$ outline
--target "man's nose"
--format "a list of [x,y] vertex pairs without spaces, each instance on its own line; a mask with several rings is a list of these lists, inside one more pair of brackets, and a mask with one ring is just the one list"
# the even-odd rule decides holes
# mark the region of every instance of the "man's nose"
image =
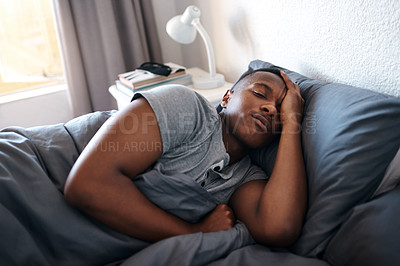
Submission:
[[268,114],[269,115],[276,115],[278,111],[277,110],[276,106],[274,104],[270,103],[271,104],[265,104],[261,106],[262,111]]

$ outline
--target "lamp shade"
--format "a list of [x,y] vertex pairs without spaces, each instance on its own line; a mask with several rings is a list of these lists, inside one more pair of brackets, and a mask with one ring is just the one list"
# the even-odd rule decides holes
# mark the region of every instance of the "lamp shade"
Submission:
[[177,42],[184,44],[188,44],[194,41],[196,36],[197,32],[196,28],[190,24],[188,25],[181,22],[182,15],[178,15],[169,20],[166,26],[166,30],[170,37]]
[[196,27],[192,23],[194,19],[198,19],[200,16],[200,10],[195,6],[192,5],[187,7],[182,15],[176,16],[169,20],[166,26],[166,30],[170,37],[176,41],[183,44],[188,44],[194,41],[197,33]]

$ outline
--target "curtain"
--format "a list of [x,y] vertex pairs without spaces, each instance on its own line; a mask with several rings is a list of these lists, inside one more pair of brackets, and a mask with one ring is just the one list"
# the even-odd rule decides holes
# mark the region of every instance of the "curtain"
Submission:
[[94,111],[115,109],[116,105],[114,98],[109,94],[108,89],[115,81],[117,74],[132,70],[145,61],[152,61],[161,62],[162,58],[151,1],[146,0],[52,0],[66,79],[68,84],[70,100],[73,115],[77,116]]

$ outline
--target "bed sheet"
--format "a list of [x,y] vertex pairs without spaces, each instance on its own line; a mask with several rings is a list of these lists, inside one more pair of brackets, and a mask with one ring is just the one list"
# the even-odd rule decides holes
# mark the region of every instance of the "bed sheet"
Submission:
[[[265,265],[268,261],[292,264],[295,260],[298,265],[327,265],[322,261],[300,257],[283,250],[278,253],[265,247],[255,244],[246,227],[239,221],[232,229],[213,233],[199,233],[179,236],[166,239],[153,244],[121,234],[86,215],[66,202],[63,196],[63,190],[66,178],[76,159],[98,129],[115,112],[96,112],[75,119],[65,124],[37,127],[27,129],[16,127],[7,128],[0,131],[0,227],[1,234],[0,249],[0,265],[7,265],[204,265],[213,263],[215,265],[243,265],[247,261],[254,265]],[[163,173],[162,168],[156,166],[154,169],[138,177],[134,181],[141,191],[156,204],[175,215],[193,222],[201,218],[216,206],[211,196],[200,186],[187,176],[178,174],[173,176],[168,176]]]

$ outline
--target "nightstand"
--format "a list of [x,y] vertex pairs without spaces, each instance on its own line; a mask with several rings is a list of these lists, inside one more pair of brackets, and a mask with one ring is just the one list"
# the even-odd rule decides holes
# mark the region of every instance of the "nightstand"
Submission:
[[[223,86],[217,88],[211,89],[196,89],[191,85],[188,86],[206,98],[211,104],[216,106],[221,100],[226,91],[232,87],[233,83],[226,82]],[[109,89],[110,94],[114,97],[117,102],[118,109],[121,109],[127,105],[130,101],[133,95],[131,97],[117,90],[115,85],[112,85]],[[190,68],[186,70],[188,74],[189,72],[192,76],[197,75],[205,75],[208,73],[203,70],[199,68]]]

